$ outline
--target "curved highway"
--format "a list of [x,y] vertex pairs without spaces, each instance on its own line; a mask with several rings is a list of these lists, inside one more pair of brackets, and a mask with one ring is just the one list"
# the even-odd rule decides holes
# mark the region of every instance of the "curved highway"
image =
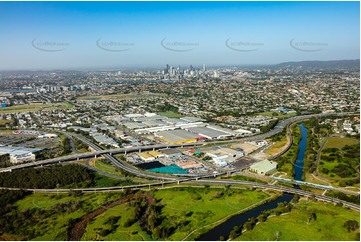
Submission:
[[[209,143],[202,142],[190,143],[188,144],[172,145],[165,144],[161,145],[154,145],[139,147],[104,150],[90,141],[86,138],[82,136],[64,132],[69,136],[80,140],[91,147],[95,151],[61,157],[29,163],[22,164],[0,169],[0,172],[11,172],[12,170],[39,166],[76,160],[84,158],[95,157],[99,155],[103,155],[107,159],[115,166],[127,172],[136,176],[159,180],[177,181],[179,182],[182,178],[180,177],[189,177],[195,180],[202,178],[210,178],[226,174],[228,172],[223,172],[215,174],[193,174],[171,175],[159,174],[140,170],[131,165],[112,156],[112,154],[123,153],[136,152],[144,150],[152,150],[164,148],[194,146],[200,146]],[[267,138],[283,131],[284,127],[289,127],[290,124],[315,117],[334,116],[355,115],[355,113],[340,113],[338,114],[317,114],[292,117],[284,120],[276,126],[276,128],[264,134],[256,135],[255,136],[238,139],[236,141],[247,141]],[[312,184],[303,184],[301,185],[316,187]],[[239,170],[228,171],[231,173],[238,172]],[[221,142],[230,142],[228,141],[218,141]],[[326,188],[330,190],[335,188]],[[289,183],[293,183],[292,179]]]
[[[154,150],[166,148],[172,148],[201,146],[206,144],[213,143],[221,143],[233,141],[250,141],[268,138],[283,131],[284,128],[293,123],[312,118],[331,116],[336,116],[355,115],[359,113],[349,113],[329,114],[314,114],[301,116],[297,116],[286,119],[281,122],[273,129],[266,133],[248,137],[231,140],[224,141],[208,142],[200,142],[180,144],[178,145],[166,144],[152,145],[139,147],[125,148],[120,148],[114,149],[104,150],[88,141],[88,145],[96,151],[71,155],[50,159],[16,165],[5,168],[0,169],[0,172],[7,172],[12,170],[39,166],[76,160],[94,157],[105,154],[109,154],[110,156],[113,154],[124,154],[134,152],[138,152],[150,150]],[[139,175],[139,172],[144,172],[139,170],[133,175]],[[132,172],[131,170],[128,172]]]

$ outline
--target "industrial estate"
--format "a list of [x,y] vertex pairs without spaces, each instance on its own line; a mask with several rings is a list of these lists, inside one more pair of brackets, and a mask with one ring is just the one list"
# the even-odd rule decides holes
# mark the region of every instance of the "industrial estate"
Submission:
[[0,79],[0,240],[9,241],[300,241],[360,241],[360,111],[359,2],[132,2],[0,2],[0,21],[4,35],[1,40]]

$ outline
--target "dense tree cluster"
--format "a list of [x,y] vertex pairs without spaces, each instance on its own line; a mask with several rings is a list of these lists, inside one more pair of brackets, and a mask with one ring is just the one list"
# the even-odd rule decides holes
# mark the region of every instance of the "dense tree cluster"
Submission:
[[355,220],[349,220],[345,222],[343,226],[346,228],[347,228],[348,232],[353,231],[354,231],[359,228],[359,222]]
[[79,140],[77,139],[73,139],[74,144],[77,150],[80,151],[86,150],[88,149],[88,145],[87,145]]
[[12,205],[17,201],[25,197],[25,196],[29,193],[21,190],[17,191],[5,190],[0,190],[0,205],[1,203],[0,210],[0,217],[8,212],[10,212],[11,211],[13,207]]
[[270,121],[268,125],[260,127],[261,132],[264,133],[268,132],[269,131],[275,127],[277,125],[278,121],[279,120],[274,120]]
[[[320,170],[325,174],[331,173],[331,177],[334,174],[342,178],[354,178],[359,176],[355,168],[359,167],[360,158],[359,154],[360,150],[360,144],[356,144],[354,145],[347,145],[340,149],[336,148],[328,148],[323,150],[321,158],[322,162],[324,161],[329,162],[338,162],[338,164],[331,169],[328,169],[324,167]],[[352,179],[348,180],[344,180],[339,184],[342,186],[349,186],[359,182],[355,180],[359,179]],[[324,163],[319,163],[322,164]]]
[[333,197],[349,202],[359,205],[360,203],[360,195],[355,195],[347,194],[340,192],[330,190],[325,194],[328,196]]
[[4,167],[8,167],[10,164],[10,158],[9,154],[4,154],[0,155],[0,168]]
[[76,164],[70,164],[68,165],[58,165],[47,167],[16,170],[9,172],[0,173],[0,186],[4,187],[29,188],[55,188],[58,186],[64,186],[68,185],[73,184],[81,186],[88,185],[92,183],[94,175],[91,171],[84,167]]
[[174,106],[167,102],[165,102],[164,105],[158,105],[157,108],[160,112],[165,112],[169,111],[174,112],[178,112],[178,107]]

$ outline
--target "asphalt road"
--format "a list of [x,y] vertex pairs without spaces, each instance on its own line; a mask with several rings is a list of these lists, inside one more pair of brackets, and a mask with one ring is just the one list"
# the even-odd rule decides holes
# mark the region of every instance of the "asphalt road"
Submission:
[[[133,148],[121,148],[108,150],[104,150],[84,137],[76,134],[67,133],[68,136],[79,139],[96,151],[72,155],[45,160],[22,164],[0,169],[0,172],[7,172],[12,170],[45,165],[86,158],[95,157],[99,155],[103,155],[108,160],[115,166],[123,170],[136,176],[164,181],[177,182],[179,183],[185,179],[178,176],[153,173],[140,170],[112,156],[113,154],[135,152],[147,150],[152,150],[164,148],[194,146],[200,146],[206,144],[205,142],[200,142],[178,145],[155,145]],[[339,114],[319,114],[300,116],[294,117],[284,120],[276,126],[276,128],[268,132],[267,133],[239,139],[236,141],[249,141],[268,138],[278,133],[282,132],[285,127],[292,123],[297,122],[314,117],[333,116],[340,116],[354,114],[352,113],[341,113]],[[222,173],[201,175],[197,174],[188,174],[182,175],[182,177],[186,176],[190,177],[185,181],[198,180],[202,178],[212,178],[221,175],[228,174],[225,172]],[[274,186],[280,189],[286,189],[286,188],[279,186]],[[230,142],[228,141],[220,141],[219,143]],[[235,170],[231,172],[236,172],[240,170]]]
[[[115,149],[103,150],[98,146],[88,141],[84,141],[91,147],[96,151],[92,152],[88,152],[66,156],[45,160],[22,164],[16,165],[9,167],[0,169],[0,172],[6,172],[12,170],[51,164],[58,163],[80,159],[95,157],[100,155],[107,154],[111,155],[114,154],[123,154],[133,152],[139,152],[149,150],[155,150],[165,148],[172,148],[187,147],[202,146],[209,143],[205,142],[199,142],[176,145],[166,144],[151,145],[147,146],[127,148],[119,148]],[[266,133],[248,137],[238,139],[232,141],[250,141],[264,139],[270,137],[283,131],[286,126],[292,123],[297,122],[315,117],[338,116],[351,115],[356,113],[341,113],[337,114],[317,114],[301,116],[292,117],[285,120],[278,124],[276,128]],[[212,143],[220,143],[230,142],[229,140],[225,141],[211,142]],[[83,141],[85,138],[79,139]],[[138,171],[137,173],[134,175],[138,175]]]

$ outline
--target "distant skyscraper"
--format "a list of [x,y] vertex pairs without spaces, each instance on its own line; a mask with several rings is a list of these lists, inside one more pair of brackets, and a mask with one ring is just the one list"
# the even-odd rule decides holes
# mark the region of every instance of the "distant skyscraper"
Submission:
[[174,75],[173,68],[173,66],[170,66],[169,71],[170,75]]
[[168,74],[169,72],[169,64],[166,64],[166,68],[164,72],[164,74]]
[[203,72],[207,71],[206,70],[206,66],[207,65],[203,64]]
[[214,71],[213,77],[216,78],[220,77],[219,76],[219,73],[216,71]]

